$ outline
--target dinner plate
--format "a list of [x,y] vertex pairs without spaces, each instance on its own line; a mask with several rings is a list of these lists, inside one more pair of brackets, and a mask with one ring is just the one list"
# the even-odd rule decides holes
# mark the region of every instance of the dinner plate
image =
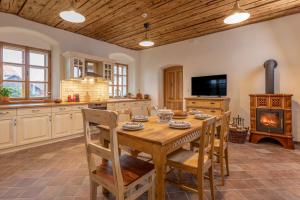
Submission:
[[195,118],[200,120],[204,120],[209,118],[213,116],[212,115],[206,114],[195,114]]
[[131,131],[140,130],[144,128],[144,125],[142,123],[136,122],[128,122],[122,125],[122,127],[123,130],[129,130]]
[[137,116],[133,116],[132,119],[133,122],[147,122],[148,120],[148,116],[138,115]]
[[182,121],[177,121],[173,120],[168,123],[170,128],[180,129],[184,129],[191,128],[191,124],[190,122]]

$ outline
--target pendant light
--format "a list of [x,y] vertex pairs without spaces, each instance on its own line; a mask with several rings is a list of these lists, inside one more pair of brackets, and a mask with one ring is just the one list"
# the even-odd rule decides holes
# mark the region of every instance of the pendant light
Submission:
[[81,23],[85,21],[85,17],[81,14],[75,11],[74,8],[74,1],[72,0],[71,2],[71,6],[70,10],[66,10],[59,13],[59,15],[63,20],[73,23]]
[[246,20],[250,17],[250,13],[245,10],[240,8],[238,1],[239,0],[236,0],[235,5],[234,3],[234,7],[230,15],[229,15],[224,19],[224,23],[227,24],[234,24],[242,22]]
[[148,36],[148,32],[147,34],[150,25],[148,24],[150,23],[146,23],[145,22],[144,27],[146,31],[145,34],[145,38],[141,41],[139,43],[140,46],[145,47],[149,47],[154,45],[154,42],[149,39]]

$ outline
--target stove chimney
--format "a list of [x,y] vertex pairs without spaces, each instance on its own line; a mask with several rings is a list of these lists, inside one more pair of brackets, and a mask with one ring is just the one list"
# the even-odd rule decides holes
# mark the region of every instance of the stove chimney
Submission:
[[265,93],[268,94],[274,94],[274,71],[277,66],[277,61],[276,61],[272,59],[265,61],[264,65],[265,71]]

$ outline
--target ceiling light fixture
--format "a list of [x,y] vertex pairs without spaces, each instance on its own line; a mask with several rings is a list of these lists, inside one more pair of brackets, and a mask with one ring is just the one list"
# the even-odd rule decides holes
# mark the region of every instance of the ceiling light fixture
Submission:
[[149,25],[150,27],[149,23],[145,23],[144,26],[145,30],[146,30],[145,37],[141,42],[140,40],[139,45],[143,47],[149,47],[154,45],[155,43],[148,38],[148,35]]
[[224,23],[227,24],[234,24],[242,22],[246,20],[250,17],[250,13],[245,10],[240,8],[238,1],[239,0],[235,0],[237,1],[235,2],[234,7],[231,13],[224,19]]
[[71,1],[71,6],[70,10],[63,11],[59,13],[59,15],[63,20],[74,23],[81,23],[85,21],[85,17],[81,14],[75,11],[74,8],[74,1]]

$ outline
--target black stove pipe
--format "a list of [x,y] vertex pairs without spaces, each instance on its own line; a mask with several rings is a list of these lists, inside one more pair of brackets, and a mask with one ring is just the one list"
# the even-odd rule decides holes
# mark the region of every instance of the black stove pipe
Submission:
[[274,82],[275,84],[274,75],[274,71],[277,66],[277,61],[270,59],[271,60],[267,60],[264,64],[265,72],[265,93],[268,94],[274,94]]

